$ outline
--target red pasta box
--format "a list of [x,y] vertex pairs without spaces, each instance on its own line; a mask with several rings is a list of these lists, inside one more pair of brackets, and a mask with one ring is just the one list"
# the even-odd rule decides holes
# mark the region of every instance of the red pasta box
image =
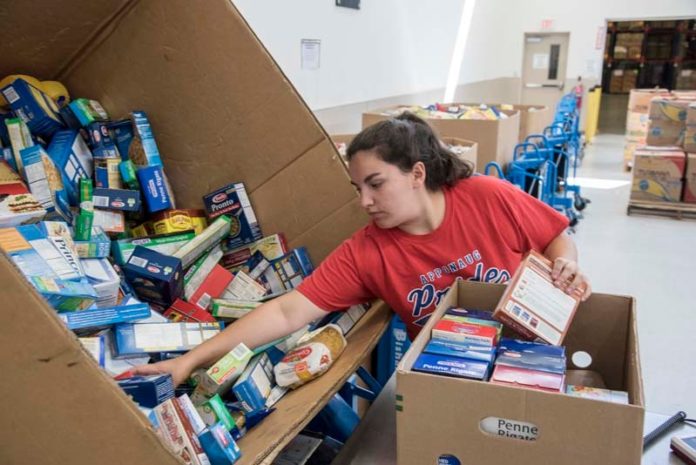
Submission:
[[490,383],[497,384],[509,385],[550,392],[565,392],[565,375],[561,374],[520,368],[503,365],[496,365],[490,379]]
[[201,309],[205,310],[210,306],[212,299],[220,297],[233,278],[233,274],[219,265],[215,265],[212,271],[203,281],[201,285],[192,295],[189,302]]
[[496,328],[489,326],[485,326],[442,319],[436,323],[432,330],[432,338],[463,343],[470,343],[482,345],[493,346],[497,343],[498,333]]
[[188,302],[178,299],[173,302],[170,308],[165,311],[163,315],[173,322],[193,322],[202,323],[209,322],[213,323],[217,321],[210,313]]
[[493,317],[505,325],[510,327],[523,337],[532,340],[537,339],[553,345],[561,345],[571,323],[584,292],[584,288],[578,288],[571,295],[556,287],[551,277],[552,269],[552,262],[536,251],[530,251],[520,265],[493,313]]

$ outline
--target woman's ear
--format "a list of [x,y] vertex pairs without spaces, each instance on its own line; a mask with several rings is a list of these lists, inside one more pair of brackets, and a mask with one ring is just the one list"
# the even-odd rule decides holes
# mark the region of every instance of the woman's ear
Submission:
[[427,175],[425,166],[422,161],[418,161],[412,166],[411,172],[413,183],[413,187],[416,188],[424,187]]

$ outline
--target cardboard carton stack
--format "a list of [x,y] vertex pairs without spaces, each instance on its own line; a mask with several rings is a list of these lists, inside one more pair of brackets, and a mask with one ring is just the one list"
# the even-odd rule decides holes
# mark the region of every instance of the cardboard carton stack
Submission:
[[633,156],[636,149],[639,146],[645,145],[647,136],[650,105],[650,101],[653,97],[666,96],[670,93],[665,89],[634,89],[630,91],[626,124],[626,142],[624,150],[624,167],[630,169],[633,165]]
[[[478,144],[477,157],[477,171],[482,173],[488,163],[495,162],[505,167],[512,159],[514,146],[518,143],[520,136],[521,109],[514,106],[477,104],[450,103],[424,106],[409,106],[403,105],[365,112],[362,118],[363,128],[380,121],[390,119],[408,110],[425,119],[441,138],[454,138],[473,141]],[[535,107],[534,111],[526,110],[530,127],[539,127],[547,121],[549,113],[547,108],[543,111]]]
[[[650,100],[647,129],[646,145],[637,147],[634,153],[633,181],[631,195],[631,200],[636,201],[665,202],[693,202],[691,191],[692,182],[687,184],[690,171],[688,167],[689,153],[696,149],[693,121],[696,101],[692,93],[676,92],[670,96],[655,97]],[[691,111],[692,119],[688,117]]]
[[[252,425],[263,419],[286,391],[276,385],[272,369],[310,328],[333,323],[346,334],[366,311],[362,306],[333,314],[298,333],[253,351],[241,344],[211,367],[192,379],[193,386],[180,388],[176,396],[170,375],[140,377],[128,372],[134,365],[176,357],[219,333],[226,324],[239,318],[262,302],[281,296],[298,286],[314,269],[306,248],[289,249],[283,234],[263,235],[244,183],[230,183],[202,196],[199,209],[176,209],[173,192],[166,175],[154,131],[144,111],[132,111],[126,119],[113,120],[98,101],[80,98],[72,101],[65,95],[59,103],[25,78],[14,78],[0,90],[9,106],[0,132],[5,160],[0,161],[0,187],[8,208],[0,212],[0,247],[34,288],[52,306],[65,326],[76,333],[87,350],[146,413],[171,451],[194,464],[232,464],[242,454],[234,441],[245,434],[244,424]],[[216,415],[204,414],[215,404]]]

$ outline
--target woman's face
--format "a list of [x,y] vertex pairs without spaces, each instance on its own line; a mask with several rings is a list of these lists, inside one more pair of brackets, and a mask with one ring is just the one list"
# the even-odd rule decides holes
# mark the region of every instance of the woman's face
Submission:
[[351,182],[357,189],[360,195],[361,204],[377,226],[384,229],[397,227],[403,224],[414,220],[419,214],[417,194],[419,188],[424,188],[424,171],[419,165],[410,172],[405,173],[396,166],[383,161],[374,151],[359,151],[352,157],[349,167]]

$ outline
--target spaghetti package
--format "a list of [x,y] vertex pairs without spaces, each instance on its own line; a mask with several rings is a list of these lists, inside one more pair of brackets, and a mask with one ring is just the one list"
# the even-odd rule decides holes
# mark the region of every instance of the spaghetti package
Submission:
[[347,343],[340,328],[336,325],[330,324],[310,333],[301,340],[296,348],[288,353],[274,368],[276,383],[282,387],[296,388],[318,377],[326,372],[343,351]]

